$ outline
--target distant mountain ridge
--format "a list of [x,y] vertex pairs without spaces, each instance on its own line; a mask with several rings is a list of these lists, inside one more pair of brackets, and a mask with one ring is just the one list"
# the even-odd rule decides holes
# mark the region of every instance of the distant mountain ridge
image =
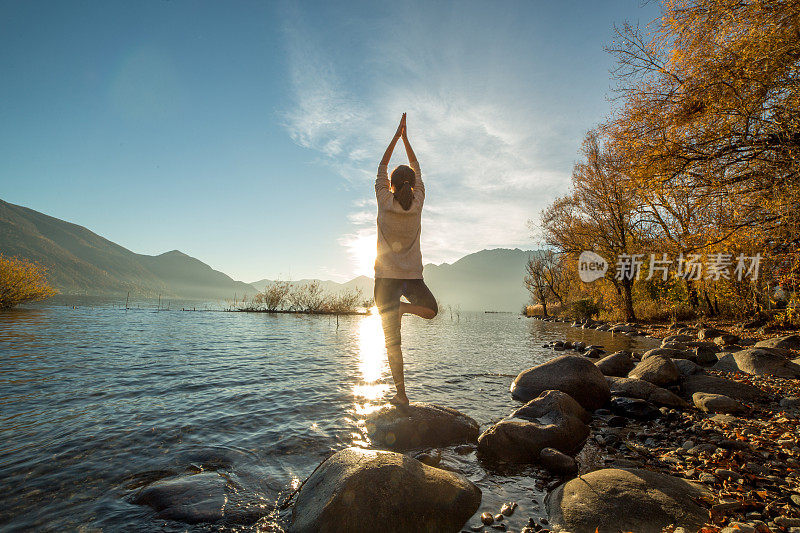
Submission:
[[[423,275],[428,286],[442,305],[447,305],[467,311],[519,311],[529,300],[529,294],[523,284],[526,263],[529,257],[539,252],[516,249],[505,249],[499,248],[476,252],[465,256],[451,264],[445,263],[437,265],[431,263],[424,265]],[[364,275],[344,283],[306,279],[291,282],[295,284],[303,284],[318,281],[323,289],[329,292],[337,292],[349,289],[360,289],[366,298],[372,298],[374,280]],[[250,284],[261,292],[271,280],[265,279]]]
[[190,298],[231,298],[235,294],[255,293],[250,285],[235,280],[200,261],[176,250],[153,256],[135,253],[96,234],[84,227],[49,216],[34,210],[0,200],[0,252],[10,256],[17,256],[38,262],[47,267],[50,282],[64,294],[122,295],[130,291],[131,295],[149,297],[161,296]]
[[[64,294],[97,295],[124,295],[130,292],[132,296],[145,297],[158,296],[193,299],[226,299],[263,290],[268,279],[249,284],[235,280],[197,259],[175,250],[154,256],[135,253],[79,225],[61,220],[22,206],[0,201],[0,252],[9,256],[16,256],[35,261],[47,267],[50,282]],[[517,249],[492,249],[470,254],[451,264],[428,264],[423,267],[426,282],[441,304],[467,311],[518,311],[530,298],[522,282],[528,257],[536,252]],[[319,281],[324,291],[337,292],[346,289],[360,289],[367,300],[373,296],[373,278],[360,276],[344,283],[317,280],[297,280],[295,284]]]

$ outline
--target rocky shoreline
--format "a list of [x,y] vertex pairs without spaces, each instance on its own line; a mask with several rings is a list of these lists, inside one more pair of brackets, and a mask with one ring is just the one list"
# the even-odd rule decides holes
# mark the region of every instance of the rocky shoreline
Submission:
[[[800,412],[800,336],[792,335],[764,339],[750,338],[700,324],[693,326],[677,324],[664,331],[660,346],[641,353],[621,351],[606,355],[604,346],[559,340],[545,346],[562,355],[519,373],[508,391],[522,405],[481,432],[477,422],[456,410],[429,404],[413,404],[405,409],[387,406],[364,417],[362,429],[371,449],[353,447],[340,450],[321,463],[295,493],[290,531],[424,531],[619,532],[721,532],[800,533],[800,441],[797,424]],[[449,458],[456,455],[473,457],[489,471],[525,472],[547,496],[489,505],[483,501],[481,489]],[[183,520],[212,521],[226,489],[216,478],[205,481],[213,495],[195,502],[194,491],[182,488],[189,496],[175,500]],[[152,487],[144,487],[133,500],[156,509],[161,516],[170,516],[170,508]],[[616,334],[633,335],[643,333],[637,324],[599,324]]]

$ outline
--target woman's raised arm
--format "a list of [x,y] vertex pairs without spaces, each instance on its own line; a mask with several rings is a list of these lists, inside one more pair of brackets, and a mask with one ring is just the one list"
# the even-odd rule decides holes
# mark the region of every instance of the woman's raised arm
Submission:
[[407,114],[403,113],[400,123],[396,132],[392,140],[386,150],[379,165],[388,166],[392,154],[397,141],[400,137],[405,128],[406,115]]
[[405,122],[405,112],[403,118],[403,128],[401,134],[402,138],[405,148],[408,159],[411,164],[417,163],[417,159],[408,139],[407,134],[407,130]]

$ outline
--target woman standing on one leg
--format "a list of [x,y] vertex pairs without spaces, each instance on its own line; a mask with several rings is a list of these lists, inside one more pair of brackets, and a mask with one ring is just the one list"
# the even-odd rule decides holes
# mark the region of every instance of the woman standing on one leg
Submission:
[[[381,316],[390,368],[397,392],[389,402],[396,405],[405,405],[409,403],[405,389],[400,330],[401,318],[404,313],[411,313],[427,319],[435,317],[438,311],[436,300],[424,282],[422,274],[423,270],[420,246],[421,216],[425,193],[419,165],[407,137],[406,126],[406,115],[404,112],[397,130],[379,165],[375,187],[378,207],[377,224],[378,230],[375,275],[374,298]],[[411,166],[401,165],[392,171],[390,179],[387,174],[387,167],[396,143],[401,137]],[[410,303],[400,301],[401,296],[405,296]]]

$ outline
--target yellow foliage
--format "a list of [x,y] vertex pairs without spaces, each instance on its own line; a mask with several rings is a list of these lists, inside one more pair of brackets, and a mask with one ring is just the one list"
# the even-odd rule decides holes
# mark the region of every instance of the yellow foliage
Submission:
[[0,309],[6,309],[22,303],[44,299],[58,292],[48,284],[46,278],[46,268],[36,263],[13,257],[7,257],[0,253]]

